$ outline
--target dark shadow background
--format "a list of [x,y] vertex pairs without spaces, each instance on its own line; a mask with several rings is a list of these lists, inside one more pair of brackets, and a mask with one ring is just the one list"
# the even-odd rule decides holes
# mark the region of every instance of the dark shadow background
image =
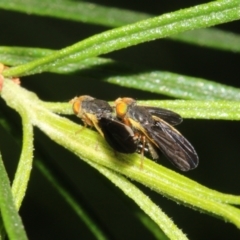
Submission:
[[[53,172],[61,183],[69,190],[110,239],[155,239],[137,219],[137,214],[141,212],[135,204],[127,198],[113,185],[96,171],[67,151],[54,143],[39,131],[35,130],[35,156],[42,159]],[[155,41],[111,53],[106,56],[130,65],[134,64],[148,68],[174,72],[178,73],[212,80],[229,85],[240,87],[239,74],[240,54],[238,54],[193,46],[165,39]],[[238,195],[240,191],[240,151],[239,147],[240,137],[239,122],[227,121],[186,120],[178,128],[190,141],[196,149],[200,158],[200,166],[195,170],[184,175],[208,187],[219,191]],[[81,222],[73,211],[43,176],[34,166],[26,196],[20,211],[29,239],[95,239],[86,226]],[[1,24],[0,45],[39,47],[54,49],[60,49],[92,35],[107,30],[107,28],[93,25],[55,19],[47,17],[41,17],[0,10]],[[129,96],[139,99],[167,99],[167,97],[112,85],[103,81],[103,77],[96,78],[86,72],[84,76],[79,73],[68,75],[61,75],[47,73],[21,78],[22,86],[37,93],[40,98],[46,101],[67,101],[77,95],[87,94],[106,100],[113,100],[120,96]],[[141,189],[148,194],[153,201],[162,208],[187,235],[191,239],[240,239],[240,231],[234,226],[221,220],[177,204],[138,184]],[[0,99],[0,112],[1,118],[5,117],[11,126],[12,137],[0,125],[0,147],[10,178],[13,178],[20,152],[20,146],[15,139],[21,139],[21,121],[18,115],[6,106],[4,102]],[[145,1],[123,0],[107,1],[93,1],[106,6],[112,6],[157,15],[202,3],[201,1],[159,1],[151,0]],[[225,30],[240,33],[239,22],[232,22],[217,27]],[[176,171],[172,165],[163,159],[160,163]]]

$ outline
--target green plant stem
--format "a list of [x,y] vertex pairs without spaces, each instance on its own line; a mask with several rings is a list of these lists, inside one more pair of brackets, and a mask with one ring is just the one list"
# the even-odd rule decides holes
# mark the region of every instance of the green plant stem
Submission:
[[179,229],[167,215],[144,194],[136,187],[129,181],[124,177],[111,170],[100,165],[92,162],[89,162],[89,164],[110,180],[114,184],[118,187],[129,197],[134,200],[139,207],[158,225],[169,238],[170,239],[183,240],[187,239],[186,235]]
[[22,150],[17,170],[14,179],[12,186],[12,191],[15,203],[17,209],[19,209],[23,200],[28,184],[30,177],[31,169],[32,171],[33,153],[34,148],[33,145],[33,128],[32,124],[31,119],[28,115],[27,111],[21,111],[21,107],[18,107],[20,113],[21,113],[23,129],[23,141]]
[[[93,162],[104,166],[117,172],[127,176],[145,185],[166,196],[184,204],[213,214],[233,223],[240,228],[240,217],[239,219],[240,210],[225,203],[240,204],[240,197],[227,194],[220,193],[207,188],[185,177],[144,158],[144,169],[139,169],[141,158],[138,154],[118,154],[117,158],[112,150],[97,133],[86,129],[80,134],[81,142],[75,133],[79,130],[79,126],[64,118],[60,117],[46,109],[42,104],[42,102],[22,88],[10,81],[5,81],[2,91],[2,96],[9,105],[18,111],[19,105],[27,111],[32,123],[39,128],[53,140],[76,154],[82,159],[89,163]],[[98,139],[101,144],[101,150],[97,150],[93,151],[93,147]],[[14,99],[11,97],[14,95]]]

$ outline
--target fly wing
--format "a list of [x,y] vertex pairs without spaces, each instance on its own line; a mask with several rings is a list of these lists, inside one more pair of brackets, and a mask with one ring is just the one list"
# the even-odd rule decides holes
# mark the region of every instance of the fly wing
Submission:
[[103,117],[98,120],[98,124],[101,129],[106,140],[111,147],[115,150],[122,153],[132,153],[136,152],[137,148],[137,144],[134,138],[134,134],[131,128],[127,126],[116,120],[108,118]]
[[93,99],[92,101],[88,102],[86,102],[88,108],[87,109],[88,112],[94,114],[99,118],[105,114],[105,115],[107,114],[111,114],[113,111],[112,107],[109,104],[109,103],[103,100],[97,99]]
[[150,141],[169,159],[171,163],[181,170],[186,171],[196,168],[198,164],[198,156],[193,146],[189,143],[187,139],[183,137],[180,133],[167,123],[163,120],[159,120],[154,126],[150,126],[145,129]]
[[163,108],[151,107],[145,106],[143,107],[147,109],[147,111],[152,115],[153,119],[155,115],[158,118],[162,119],[166,122],[173,126],[176,125],[180,124],[182,121],[182,119],[180,115],[170,110],[164,109]]

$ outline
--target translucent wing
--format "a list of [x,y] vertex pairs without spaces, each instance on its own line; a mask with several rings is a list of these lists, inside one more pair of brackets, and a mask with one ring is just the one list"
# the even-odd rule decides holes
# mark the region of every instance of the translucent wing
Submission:
[[162,119],[166,122],[173,126],[176,125],[180,124],[182,121],[182,119],[180,115],[170,110],[165,109],[156,107],[152,107],[144,106],[144,108],[152,115],[153,119],[155,115],[157,117],[161,119]]
[[193,147],[184,136],[183,136],[175,129],[163,120],[159,120],[154,126],[150,126],[145,128],[147,138],[151,141],[151,143],[155,145],[156,149],[159,149],[170,161],[174,165],[178,168],[183,171],[187,171],[196,168],[198,164],[198,155]]

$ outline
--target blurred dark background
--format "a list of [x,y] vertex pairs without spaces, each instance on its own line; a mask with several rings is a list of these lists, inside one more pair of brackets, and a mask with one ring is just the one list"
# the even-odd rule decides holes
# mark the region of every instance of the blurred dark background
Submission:
[[[142,211],[120,191],[96,171],[67,151],[54,143],[38,130],[35,130],[35,154],[36,158],[42,159],[53,172],[62,184],[69,189],[77,200],[97,223],[110,239],[155,239],[137,219],[137,214]],[[240,54],[193,46],[167,39],[162,39],[108,54],[107,57],[132,65],[143,66],[147,68],[174,72],[207,79],[233,86],[240,87],[239,74]],[[239,122],[229,121],[191,120],[187,119],[178,128],[196,148],[200,158],[200,165],[196,170],[186,173],[186,176],[210,188],[226,193],[240,195],[240,151],[239,147],[240,137]],[[89,230],[78,218],[74,212],[38,170],[34,167],[27,193],[20,211],[29,239],[95,239]],[[41,17],[13,12],[0,10],[1,22],[0,46],[11,46],[39,47],[53,49],[60,49],[100,32],[107,31],[106,27],[61,20],[48,17]],[[67,101],[77,95],[87,94],[106,100],[113,100],[120,96],[129,96],[139,99],[169,99],[168,97],[136,90],[116,86],[90,76],[82,76],[77,73],[69,75],[61,75],[46,73],[22,78],[22,86],[38,94],[40,98],[46,101]],[[240,231],[234,226],[221,220],[177,204],[138,184],[141,189],[150,196],[153,201],[162,208],[187,235],[191,239],[240,239]],[[21,147],[17,144],[16,139],[21,139],[21,121],[18,115],[6,106],[1,99],[0,115],[8,120],[11,127],[12,137],[0,126],[0,150],[3,156],[10,178],[13,178]],[[117,7],[157,15],[202,3],[204,1],[155,1],[111,0],[99,1],[91,1],[106,6]],[[218,26],[219,29],[240,33],[239,21]],[[171,164],[163,159],[162,164],[176,171]]]

